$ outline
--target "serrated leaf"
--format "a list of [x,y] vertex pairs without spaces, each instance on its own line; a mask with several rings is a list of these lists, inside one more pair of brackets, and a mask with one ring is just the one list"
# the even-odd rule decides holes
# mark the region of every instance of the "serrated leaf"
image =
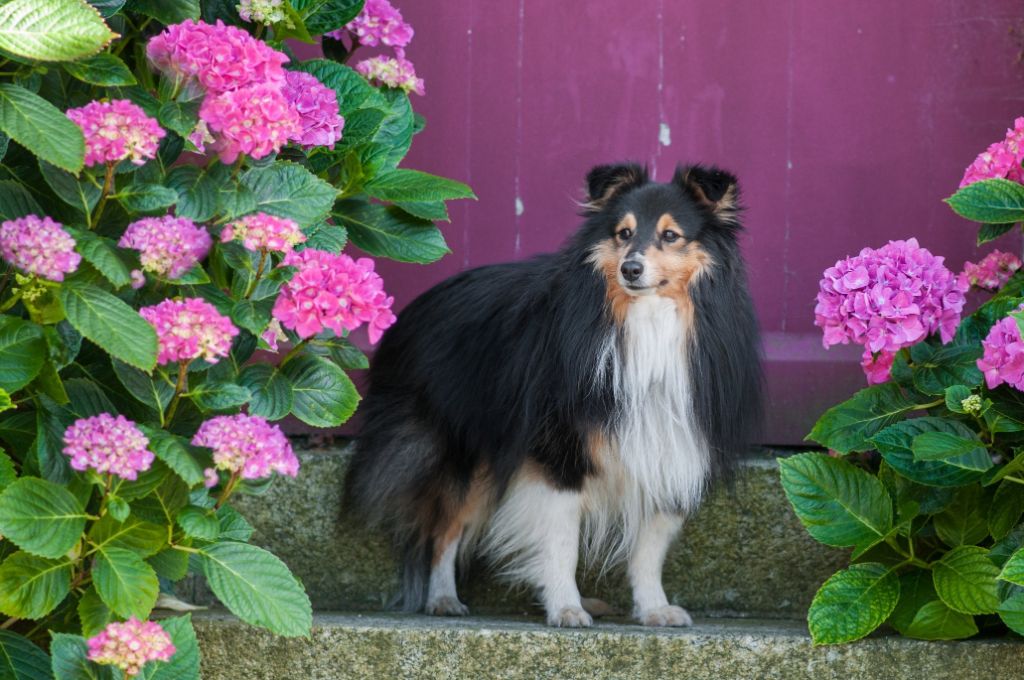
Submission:
[[100,632],[112,619],[113,613],[103,602],[96,591],[94,586],[90,586],[81,597],[77,606],[77,612],[82,625],[83,636],[91,637]]
[[981,479],[985,472],[954,464],[948,460],[923,461],[915,460],[912,448],[914,438],[925,432],[934,431],[960,432],[949,418],[926,416],[907,420],[890,425],[870,438],[870,442],[882,455],[886,462],[902,475],[916,482],[930,486],[949,487],[962,486]]
[[336,221],[345,226],[351,241],[362,250],[372,255],[387,257],[401,262],[424,263],[434,262],[450,252],[440,231],[431,223],[414,218],[395,207],[372,204],[358,200],[346,200],[338,203],[333,214]]
[[136,84],[135,78],[125,63],[117,56],[107,53],[102,53],[77,61],[64,63],[63,67],[72,76],[87,83],[100,86],[128,86]]
[[131,10],[135,11],[157,19],[161,23],[167,25],[179,23],[187,19],[199,20],[200,16],[200,0],[132,0]]
[[1002,621],[1012,630],[1020,635],[1024,635],[1024,592],[1018,592],[1002,602],[997,609],[997,613]]
[[1007,232],[1013,228],[1016,224],[1010,223],[1005,224],[984,224],[980,226],[977,238],[977,245],[979,246],[994,240]]
[[323,250],[334,253],[340,253],[348,242],[347,231],[344,227],[326,222],[322,222],[303,230],[307,240],[302,244],[302,248],[313,248],[319,250]]
[[178,193],[173,189],[162,185],[141,183],[131,185],[118,192],[115,196],[129,212],[148,214],[155,213],[162,213],[169,207],[175,204],[178,199]]
[[124,499],[114,496],[109,496],[107,504],[107,513],[115,520],[119,522],[123,522],[130,516],[130,505]]
[[202,568],[211,589],[221,602],[242,620],[253,625],[264,627],[276,634],[288,637],[309,635],[312,619],[312,610],[309,600],[302,587],[282,561],[265,550],[245,543],[233,542],[222,542],[199,548]]
[[251,397],[249,404],[248,411],[251,415],[257,415],[272,421],[284,418],[292,408],[293,401],[291,381],[276,368],[267,364],[253,364],[246,367],[239,376],[238,381],[250,391]]
[[150,440],[150,450],[184,481],[189,487],[194,486],[202,482],[204,478],[202,468],[193,455],[188,442],[184,439],[160,429],[145,427],[141,427],[143,431]]
[[126,0],[89,0],[89,4],[96,8],[103,17],[109,17],[118,13],[126,3]]
[[176,216],[189,218],[197,222],[203,222],[209,220],[216,214],[219,185],[199,168],[189,165],[174,167],[167,175],[166,182],[167,186],[175,190],[178,195],[175,211]]
[[200,649],[192,623],[190,613],[183,616],[161,619],[160,625],[170,637],[176,651],[168,662],[149,662],[144,668],[140,677],[146,680],[200,680]]
[[76,242],[76,250],[87,261],[91,264],[116,288],[121,288],[131,283],[131,276],[127,267],[117,254],[116,248],[113,242],[90,231],[74,230],[72,234]]
[[345,121],[342,138],[336,147],[339,150],[353,148],[370,141],[378,131],[385,117],[385,112],[376,108],[360,108],[345,115]]
[[60,289],[59,296],[72,326],[84,336],[121,361],[145,371],[150,371],[156,366],[157,346],[156,333],[152,326],[127,304],[104,290],[90,284],[66,282]]
[[107,665],[101,665],[90,662],[88,658],[88,645],[84,637],[62,633],[53,633],[51,645],[52,667],[56,680],[114,680],[123,677],[120,673],[115,674],[114,668]]
[[60,558],[75,546],[83,532],[86,519],[84,510],[77,500],[65,487],[39,478],[24,477],[9,485],[0,495],[0,534],[28,552],[47,558]]
[[1009,558],[1003,566],[998,576],[999,579],[1019,585],[1024,586],[1024,548],[1018,548]]
[[115,614],[125,618],[134,616],[140,619],[146,619],[154,606],[159,592],[158,578],[152,568],[135,552],[119,548],[105,547],[97,553],[92,571],[93,582],[99,595]]
[[311,34],[320,35],[341,28],[359,14],[363,7],[364,0],[292,0],[292,6],[303,16],[306,27]]
[[420,219],[430,221],[442,221],[449,222],[450,219],[445,201],[422,201],[418,202],[406,201],[394,203],[395,205],[405,212]]
[[138,517],[157,524],[173,524],[177,511],[188,503],[189,493],[189,486],[176,475],[170,475],[150,494],[132,503],[133,517]]
[[176,133],[183,138],[187,138],[197,125],[198,121],[198,114],[201,102],[200,100],[182,101],[173,100],[162,103],[157,113],[157,119],[161,126]]
[[53,680],[50,657],[39,647],[27,639],[8,630],[0,630],[0,676],[8,680]]
[[804,526],[815,539],[825,544],[840,547],[854,546],[863,549],[881,540],[892,527],[892,503],[887,491],[878,479],[844,460],[817,453],[809,453],[784,458],[779,461],[782,484],[787,497]]
[[14,463],[10,457],[0,448],[0,493],[17,479]]
[[310,346],[310,350],[319,353],[324,352],[336,364],[344,370],[363,370],[369,368],[369,361],[365,354],[352,344],[348,339],[340,337],[317,339]]
[[971,396],[971,389],[964,385],[953,385],[945,389],[944,396],[947,409],[955,413],[963,414],[965,412],[962,405],[963,400]]
[[283,161],[277,161],[269,165],[250,169],[242,177],[242,183],[250,189],[256,200],[257,210],[273,215],[292,219],[302,227],[309,226],[318,222],[328,215],[334,203],[337,193],[334,187],[314,175],[300,165]]
[[411,169],[396,169],[375,176],[364,185],[364,190],[372,197],[391,202],[424,202],[471,198],[476,199],[475,195],[469,187],[461,182]]
[[217,195],[217,212],[227,219],[233,219],[257,210],[257,204],[255,195],[249,187],[234,181],[229,181],[219,187]]
[[808,438],[828,448],[844,453],[872,448],[869,439],[882,429],[905,417],[909,413],[919,408],[916,401],[903,393],[898,385],[888,383],[860,390],[849,400],[831,408],[818,420]]
[[950,546],[973,545],[985,539],[988,535],[988,527],[982,502],[982,492],[978,485],[970,485],[957,490],[952,503],[934,517],[933,523],[936,532],[941,539]]
[[922,606],[928,602],[937,599],[932,580],[931,572],[923,569],[917,569],[900,575],[900,599],[887,622],[902,635]]
[[207,382],[190,390],[189,396],[202,411],[224,411],[234,409],[245,405],[251,398],[250,390],[243,386],[227,382]]
[[[991,458],[987,450],[975,433],[964,427],[962,432],[930,431],[924,432],[913,438],[912,451],[916,460],[930,461],[935,460],[942,460],[967,470],[984,471],[992,467]],[[951,426],[961,425],[954,421],[950,421]]]
[[[172,548],[168,548],[147,559],[147,563],[152,566],[159,577],[173,581],[181,580],[187,575],[189,563],[189,553]],[[184,538],[175,544],[190,547],[191,539]]]
[[988,179],[971,184],[960,189],[954,195],[944,200],[956,213],[969,220],[990,224],[998,224],[1015,223],[1024,220],[1024,186],[1005,179]]
[[0,388],[9,393],[16,392],[31,382],[42,369],[47,357],[47,352],[41,328],[36,324],[9,316],[0,319]]
[[911,623],[901,634],[908,637],[926,640],[953,640],[969,638],[979,632],[972,615],[958,612],[950,608],[940,600],[936,599],[924,604],[918,611]]
[[933,565],[933,578],[936,591],[942,601],[953,610],[966,614],[983,614],[994,613],[999,604],[996,579],[1000,571],[988,557],[988,550],[977,546],[959,546],[951,550]]
[[43,61],[69,61],[96,54],[118,36],[110,30],[97,11],[83,0],[47,0],[41,3],[36,0],[13,0],[0,7],[0,49],[28,59]]
[[984,376],[975,364],[982,354],[982,347],[972,344],[952,344],[936,347],[927,343],[919,343],[911,348],[911,358],[913,362],[913,379],[915,387],[925,394],[944,395],[946,388],[954,385],[979,386]]
[[228,540],[246,542],[250,540],[254,530],[252,526],[239,512],[229,505],[223,505],[217,510],[217,514],[220,525],[220,533],[219,540],[224,541]]
[[92,181],[88,172],[83,172],[80,177],[76,177],[70,173],[40,159],[39,164],[40,172],[46,182],[53,191],[55,195],[83,215],[88,215],[95,207],[98,202],[101,192],[100,187]]
[[69,559],[45,559],[20,550],[9,556],[0,567],[0,611],[9,616],[32,619],[40,618],[51,612],[63,601],[70,591],[72,564]]
[[11,220],[31,214],[44,215],[43,211],[29,191],[19,182],[12,180],[1,180],[0,185],[0,220]]
[[176,522],[187,535],[193,538],[212,542],[218,538],[220,531],[220,523],[214,512],[193,506],[187,506],[178,512]]
[[347,119],[349,115],[358,109],[365,108],[364,104],[378,101],[379,94],[362,76],[352,69],[337,62],[325,59],[315,59],[296,64],[295,69],[312,74],[324,85],[335,90],[339,107],[339,113]]
[[360,399],[358,392],[346,374],[337,366],[321,358],[307,355],[296,357],[281,368],[282,373],[289,379],[292,385],[292,414],[304,422],[315,427],[334,427],[347,421],[354,411]]
[[899,600],[900,586],[898,578],[883,565],[874,563],[852,564],[848,569],[837,572],[824,583],[815,596],[808,613],[808,623],[814,644],[833,644],[852,641],[863,637],[877,628],[889,617]]
[[158,413],[162,413],[173,399],[174,385],[163,379],[158,374],[152,376],[145,372],[115,359],[111,362],[115,374],[123,387],[136,399]]
[[[76,173],[84,166],[84,138],[80,129],[66,115],[43,98],[20,86],[8,83],[0,83],[0,129],[39,158],[65,170]],[[0,6],[1,11],[12,5]],[[37,0],[21,0],[33,3]]]
[[367,175],[373,176],[386,170],[395,168],[408,152],[416,126],[416,118],[413,113],[409,97],[405,92],[399,89],[383,89],[376,92],[376,99],[367,104],[382,109],[386,114],[371,143],[360,147],[360,160]]
[[134,516],[129,516],[125,521],[119,521],[107,514],[93,524],[88,533],[88,540],[99,549],[117,548],[131,551],[145,557],[155,554],[163,549],[167,542],[167,528]]
[[131,501],[147,496],[162,484],[167,477],[172,476],[168,467],[158,459],[152,463],[149,469],[142,472],[138,475],[136,480],[130,481],[115,481],[113,492],[125,499]]
[[1004,481],[997,487],[988,511],[988,528],[994,539],[1001,540],[1011,532],[1024,514],[1024,485],[1010,481]]

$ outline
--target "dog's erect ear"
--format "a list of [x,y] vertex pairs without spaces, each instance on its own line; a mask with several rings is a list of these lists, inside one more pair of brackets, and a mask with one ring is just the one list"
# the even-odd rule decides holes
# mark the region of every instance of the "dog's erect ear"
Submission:
[[672,181],[680,186],[697,202],[708,207],[722,222],[733,223],[737,221],[739,206],[738,186],[736,177],[729,173],[714,167],[695,165],[693,166],[678,166]]
[[588,195],[587,200],[583,205],[584,212],[599,212],[615,197],[644,184],[649,181],[648,173],[646,168],[638,164],[599,165],[590,170],[586,178]]

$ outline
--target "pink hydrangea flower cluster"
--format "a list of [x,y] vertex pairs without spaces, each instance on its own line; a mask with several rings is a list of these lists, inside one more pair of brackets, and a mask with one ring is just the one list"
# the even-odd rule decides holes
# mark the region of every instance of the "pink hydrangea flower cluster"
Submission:
[[158,338],[158,363],[162,365],[173,362],[187,362],[200,357],[211,363],[216,363],[219,359],[228,355],[232,341],[239,331],[227,317],[221,315],[214,306],[200,298],[168,299],[156,305],[140,308],[139,313],[155,328]]
[[238,474],[244,479],[257,479],[266,477],[274,472],[295,477],[299,468],[299,462],[293,451],[289,440],[279,428],[260,417],[240,413],[235,415],[217,416],[204,422],[192,439],[192,445],[211,448],[216,468]]
[[273,251],[285,253],[292,251],[294,246],[305,241],[306,237],[302,232],[297,223],[292,220],[258,212],[243,217],[225,225],[220,237],[221,242],[240,240],[246,249],[253,251]]
[[14,220],[4,221],[0,226],[0,252],[3,258],[20,270],[57,282],[63,281],[64,275],[76,271],[82,257],[74,251],[76,243],[72,237],[64,230],[62,225],[47,216],[28,215]]
[[1022,265],[1021,259],[1013,254],[994,250],[976,264],[969,262],[965,263],[963,273],[971,285],[987,290],[994,291],[1002,287]]
[[286,256],[281,264],[296,267],[297,271],[282,288],[273,308],[273,315],[285,327],[293,330],[302,338],[309,338],[327,327],[340,336],[345,331],[352,331],[366,322],[370,341],[376,344],[384,330],[393,324],[396,318],[391,309],[394,299],[384,292],[382,279],[374,270],[374,261],[368,258],[353,259],[347,255],[307,248],[301,252],[293,251]]
[[344,121],[340,115],[336,91],[320,83],[316,77],[308,73],[297,71],[289,71],[286,75],[286,82],[283,89],[283,94],[290,105],[298,114],[301,127],[301,131],[294,139],[307,149],[317,146],[326,146],[333,149],[336,142],[341,139]]
[[1024,391],[1024,344],[1016,319],[1008,316],[992,326],[986,338],[982,341],[983,355],[977,362],[977,366],[984,374],[988,388],[993,389],[1004,382],[1019,390]]
[[987,179],[1003,178],[1020,183],[1024,183],[1024,169],[1021,164],[1024,160],[1024,117],[1018,117],[1014,122],[1014,127],[1007,130],[1004,140],[992,144],[974,160],[966,170],[960,184],[960,188]]
[[128,100],[94,101],[82,107],[67,110],[66,115],[81,128],[85,139],[85,165],[116,164],[128,157],[134,165],[140,165],[155,157],[160,141],[166,134],[155,119],[148,117],[140,107]]
[[881,352],[893,353],[937,331],[945,343],[952,339],[960,319],[968,286],[966,279],[955,275],[943,265],[944,258],[935,256],[913,239],[893,241],[879,249],[865,248],[856,256],[839,261],[823,273],[815,309],[815,324],[823,329],[824,347],[852,342],[865,346],[864,365],[869,366],[873,380],[881,376],[881,366],[891,359],[880,357],[876,361],[873,356]]
[[257,159],[279,151],[291,138],[300,136],[303,131],[299,113],[289,104],[280,86],[270,83],[258,83],[253,85],[208,96],[202,102],[199,113],[214,138],[212,146],[219,153],[221,161],[227,164],[233,163],[241,153]]
[[169,26],[161,33],[153,37],[147,45],[147,57],[157,69],[181,82],[197,81],[206,92],[216,94],[257,84],[283,84],[285,77],[283,65],[290,60],[285,54],[273,49],[241,28],[226,25],[219,19],[215,25],[189,19],[181,23]]
[[206,229],[197,225],[190,219],[168,215],[160,217],[146,217],[131,223],[126,229],[118,243],[120,247],[133,249],[139,251],[143,270],[171,279],[179,278],[207,255],[212,244],[212,240]]
[[84,471],[90,468],[101,474],[111,473],[125,480],[136,480],[138,473],[149,470],[155,455],[148,449],[149,441],[133,422],[120,415],[115,417],[108,413],[102,413],[95,416],[77,420],[65,430],[63,453],[70,458],[72,469]]
[[359,62],[354,69],[371,81],[390,87],[401,89],[406,92],[413,92],[422,96],[425,92],[423,79],[416,76],[414,65],[403,57],[392,57],[378,56]]
[[284,21],[287,17],[283,5],[283,0],[242,0],[235,7],[243,21],[269,25]]
[[868,349],[862,355],[860,363],[867,379],[868,385],[878,384],[886,382],[891,378],[891,370],[896,354],[885,350],[880,351],[876,354],[872,354]]
[[387,0],[367,0],[361,13],[343,28],[326,35],[341,40],[347,30],[360,45],[371,46],[384,45],[399,49],[406,47],[413,40],[414,28],[404,20],[400,11]]
[[139,674],[145,664],[151,661],[169,661],[176,650],[170,637],[158,623],[150,621],[142,621],[132,616],[127,621],[110,623],[100,633],[87,640],[88,650],[87,658],[95,663],[119,667],[129,678]]

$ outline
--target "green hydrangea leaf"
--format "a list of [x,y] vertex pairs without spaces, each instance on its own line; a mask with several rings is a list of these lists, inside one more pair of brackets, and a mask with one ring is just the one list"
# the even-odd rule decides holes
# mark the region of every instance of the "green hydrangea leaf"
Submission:
[[77,544],[83,532],[87,517],[81,504],[65,487],[46,480],[32,477],[24,477],[9,485],[0,495],[0,534],[28,552],[46,558],[61,558]]
[[874,563],[853,564],[847,569],[837,572],[824,583],[813,599],[808,614],[808,623],[814,644],[835,644],[860,639],[880,626],[892,613],[898,602],[900,594],[900,582],[896,575],[881,564]]
[[989,558],[987,549],[975,546],[965,546],[955,547],[933,564],[933,578],[936,591],[941,600],[952,610],[966,614],[994,614],[999,604],[996,579],[1000,571]]
[[0,567],[0,611],[9,616],[28,619],[35,619],[43,617],[52,611],[63,601],[70,591],[72,568],[72,562],[66,558],[48,559],[20,551],[9,556]]
[[83,0],[14,0],[0,7],[0,48],[18,56],[41,61],[69,61],[96,54],[118,36],[110,30],[97,11]]
[[944,201],[959,215],[969,220],[990,224],[1003,224],[1021,222],[1024,218],[1024,185],[1004,179],[989,179],[973,183],[960,189]]

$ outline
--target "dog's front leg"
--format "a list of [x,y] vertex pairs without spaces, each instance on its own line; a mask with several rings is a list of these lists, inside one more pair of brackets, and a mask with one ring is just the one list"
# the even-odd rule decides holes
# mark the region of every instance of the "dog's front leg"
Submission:
[[539,534],[533,580],[539,586],[549,625],[563,627],[588,627],[592,625],[592,618],[583,607],[576,581],[576,571],[580,545],[581,512],[581,496],[578,492],[556,490],[548,488],[542,510],[546,520]]
[[688,626],[692,624],[691,618],[684,608],[669,604],[662,583],[662,567],[669,547],[682,526],[683,518],[676,514],[657,513],[650,517],[641,528],[629,558],[628,574],[633,593],[635,618],[645,626]]

